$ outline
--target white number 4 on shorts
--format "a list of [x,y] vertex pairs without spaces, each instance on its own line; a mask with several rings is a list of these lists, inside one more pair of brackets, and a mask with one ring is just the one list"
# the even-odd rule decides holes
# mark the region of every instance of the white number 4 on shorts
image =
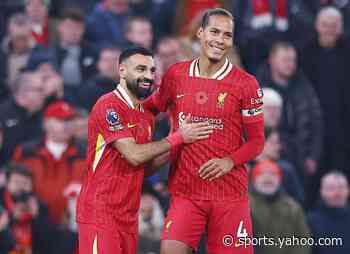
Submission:
[[241,220],[238,227],[237,232],[237,238],[244,238],[248,237],[247,231],[246,230],[243,226],[243,221]]

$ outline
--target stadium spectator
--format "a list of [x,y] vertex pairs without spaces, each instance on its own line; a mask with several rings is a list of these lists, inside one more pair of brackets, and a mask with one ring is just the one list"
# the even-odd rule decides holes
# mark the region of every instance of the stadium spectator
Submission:
[[168,36],[174,33],[174,24],[176,11],[176,7],[179,1],[167,0],[137,0],[135,1],[129,1],[130,7],[132,10],[133,15],[138,16],[143,16],[151,20],[154,31],[155,39],[161,38],[165,36]]
[[278,42],[271,49],[267,65],[263,64],[258,70],[257,77],[263,87],[269,87],[274,89],[282,95],[283,101],[283,110],[282,114],[281,127],[288,139],[286,143],[287,155],[287,159],[293,163],[300,171],[300,175],[310,176],[314,175],[317,169],[317,165],[322,148],[322,116],[319,101],[315,92],[312,86],[302,73],[297,69],[297,53],[295,49],[290,43]]
[[7,85],[10,86],[16,78],[21,69],[25,67],[32,49],[34,47],[35,43],[34,39],[31,33],[31,27],[29,18],[23,14],[19,13],[11,16],[8,26],[8,34],[2,42],[1,49],[5,55],[5,59],[4,60],[6,68],[7,74]]
[[[311,237],[304,213],[300,205],[282,191],[281,187],[282,179],[282,172],[277,164],[270,160],[266,160],[258,163],[251,171],[251,182],[250,201],[252,212],[252,217],[254,232],[254,237],[262,239],[264,237],[273,238],[274,242],[278,242],[278,238],[297,237],[295,238]],[[261,244],[255,247],[255,254],[273,254],[275,253],[282,254],[286,253],[291,254],[296,254],[311,253],[310,246],[305,246],[299,245],[278,247],[274,245]]]
[[3,145],[0,151],[0,165],[2,165],[10,160],[15,148],[19,143],[24,142],[41,137],[42,136],[41,119],[41,112],[46,98],[43,93],[43,83],[40,75],[28,72],[19,75],[13,85],[13,96],[10,97],[0,105],[0,121],[3,125]]
[[126,27],[125,36],[127,40],[127,44],[136,46],[140,46],[144,47],[148,49],[152,49],[153,39],[153,32],[152,23],[147,18],[143,17],[130,17],[126,25]]
[[67,202],[64,195],[64,191],[68,186],[74,182],[81,182],[85,167],[84,158],[84,151],[79,151],[72,141],[72,137],[71,120],[76,114],[73,108],[68,104],[62,101],[56,101],[49,105],[44,112],[44,119],[43,123],[45,134],[45,139],[22,144],[17,148],[13,159],[18,163],[26,165],[32,171],[34,182],[34,190],[42,201],[47,205],[49,210],[50,220],[57,225],[63,223]]
[[275,41],[284,40],[290,41],[299,45],[303,44],[308,37],[312,28],[312,16],[306,7],[304,1],[298,0],[256,0],[246,1],[236,0],[232,2],[232,9],[235,17],[236,25],[235,30],[237,38],[237,43],[241,53],[243,64],[249,71],[255,73],[258,67],[268,55],[271,46]]
[[161,78],[167,69],[173,64],[180,61],[186,60],[186,55],[184,51],[183,46],[179,38],[171,36],[167,36],[160,39],[157,45],[156,50],[157,71],[157,75]]
[[161,231],[164,219],[164,216],[160,204],[156,198],[149,194],[146,193],[141,196],[140,210],[139,217],[139,239],[140,237],[139,244],[138,249],[139,249],[138,253],[144,253],[155,252],[155,253],[159,252],[160,246],[160,241]]
[[324,114],[323,129],[326,130],[323,134],[324,149],[321,157],[320,166],[320,170],[339,168],[343,168],[347,165],[344,161],[345,157],[345,149],[347,145],[350,152],[348,143],[345,140],[345,126],[349,126],[349,121],[346,116],[346,105],[348,100],[346,90],[349,85],[350,81],[348,73],[348,67],[350,64],[350,48],[348,43],[343,39],[343,18],[341,12],[333,7],[327,7],[319,11],[315,24],[317,34],[301,52],[301,62],[303,69],[310,80],[320,100],[321,107]]
[[332,6],[340,10],[344,16],[344,31],[347,36],[350,35],[350,1],[346,0],[308,0],[310,1],[305,1],[305,4],[307,4],[315,17],[316,17],[319,11],[323,8],[328,6]]
[[0,239],[1,237],[0,246],[0,253],[8,253],[14,247],[15,243],[9,227],[9,217],[7,211],[2,207],[4,206],[0,205]]
[[113,43],[117,47],[121,48],[125,47],[126,39],[124,35],[124,30],[126,26],[128,19],[131,14],[131,9],[130,11],[128,0],[101,0],[101,4],[97,6],[90,16],[87,17],[86,24],[86,39],[100,47]]
[[348,198],[349,200],[349,185],[346,176],[342,173],[338,171],[332,171],[323,176],[321,180],[321,186],[320,190],[321,200],[318,207],[308,214],[308,221],[310,225],[313,237],[316,241],[322,237],[326,238],[328,237],[341,238],[342,247],[338,241],[338,245],[320,246],[314,246],[314,254],[326,254],[330,253],[339,254],[346,254],[350,252],[350,233],[349,229],[350,221],[350,212]]
[[29,62],[34,61],[35,58],[42,54],[47,54],[53,57],[53,61],[64,81],[64,96],[65,100],[71,103],[75,103],[78,91],[83,82],[94,75],[96,71],[95,68],[95,64],[97,56],[97,51],[95,47],[83,40],[82,36],[85,30],[84,15],[80,9],[76,8],[71,8],[64,11],[58,26],[59,37],[59,43],[47,48],[39,46],[34,49]]
[[49,31],[51,34],[54,30],[54,26],[49,27],[48,7],[49,1],[45,0],[26,0],[25,3],[25,12],[28,17],[29,17],[32,31],[32,34],[36,42],[36,43],[41,44],[48,46],[49,42]]
[[305,200],[305,195],[303,187],[299,178],[297,174],[295,166],[288,161],[284,160],[282,156],[283,152],[283,144],[281,140],[280,132],[276,129],[266,128],[265,131],[265,144],[263,152],[260,154],[256,160],[257,162],[267,160],[272,160],[276,162],[282,171],[282,186],[285,192],[296,200],[301,205],[303,205]]
[[264,105],[263,104],[264,110],[264,121],[265,127],[267,127],[275,130],[279,129],[281,122],[283,106],[283,100],[281,95],[275,90],[271,88],[267,87],[266,86],[263,90],[264,95],[263,99]]
[[79,95],[80,100],[79,105],[84,108],[90,111],[100,96],[106,93],[110,92],[115,89],[117,84],[115,80],[119,80],[118,73],[118,59],[121,52],[118,48],[106,47],[100,51],[99,58],[97,64],[97,74],[89,80],[82,86],[80,90]]
[[[7,183],[5,188],[0,189],[0,204],[8,215],[8,238],[12,238],[12,246],[11,251],[5,253],[34,253],[41,254],[52,253],[53,246],[52,245],[54,235],[49,223],[47,211],[33,192],[32,180],[32,176],[28,169],[18,165],[9,167],[7,174]],[[10,240],[7,244],[11,243]]]

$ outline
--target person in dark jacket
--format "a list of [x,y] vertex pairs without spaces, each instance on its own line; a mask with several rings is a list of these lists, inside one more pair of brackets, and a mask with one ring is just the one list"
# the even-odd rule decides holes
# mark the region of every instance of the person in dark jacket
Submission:
[[322,149],[322,112],[320,106],[319,100],[311,84],[301,72],[297,70],[297,53],[295,49],[291,44],[284,42],[278,42],[272,47],[267,64],[262,65],[258,71],[257,77],[262,87],[269,87],[274,89],[282,95],[283,101],[283,109],[280,129],[288,138],[286,146],[289,150],[287,153],[287,159],[299,168],[301,175],[310,176],[315,174]]
[[346,127],[350,127],[349,119],[346,115],[348,101],[346,89],[348,89],[350,82],[348,71],[350,63],[350,49],[349,45],[342,36],[343,32],[343,17],[340,11],[333,7],[327,7],[320,10],[315,23],[317,34],[301,52],[300,56],[301,64],[305,73],[311,81],[314,88],[320,100],[324,118],[324,124],[323,128],[326,130],[323,134],[324,149],[322,155],[322,159],[320,162],[320,169],[344,168],[348,163],[345,162],[345,154],[350,152],[349,138],[346,134]]
[[110,92],[114,90],[116,85],[116,80],[118,80],[118,74],[117,67],[118,59],[121,51],[117,48],[110,47],[106,47],[100,51],[99,59],[97,64],[97,68],[98,72],[95,76],[86,82],[86,84],[81,87],[79,94],[79,106],[80,106],[90,111],[100,96],[106,93]]
[[50,56],[53,60],[53,64],[58,68],[58,71],[62,77],[64,82],[64,99],[69,102],[74,104],[75,103],[78,91],[83,83],[85,81],[92,77],[96,72],[95,64],[98,54],[97,48],[83,39],[83,35],[85,30],[84,15],[82,11],[78,8],[69,8],[64,11],[58,26],[59,38],[59,43],[50,47],[38,46],[34,48],[32,53],[28,61],[28,65],[32,65],[32,62],[37,62],[36,58],[46,54]]
[[19,75],[16,80],[13,87],[13,96],[9,97],[7,100],[0,104],[0,122],[2,123],[3,133],[3,143],[1,148],[0,146],[0,165],[4,164],[10,160],[16,146],[22,142],[24,142],[41,137],[43,134],[41,126],[42,116],[42,110],[46,99],[43,90],[43,83],[40,75],[28,72]]
[[102,4],[97,5],[91,14],[87,17],[86,22],[87,28],[85,36],[88,41],[100,47],[113,43],[116,47],[123,48],[126,44],[126,40],[124,32],[124,29],[132,12],[130,8],[129,0],[105,0],[100,2]]
[[317,241],[321,238],[331,238],[327,240],[332,243],[327,246],[315,245],[313,249],[313,254],[346,254],[350,253],[350,209],[348,200],[349,198],[349,185],[346,177],[342,172],[336,171],[331,171],[322,177],[320,192],[321,200],[318,207],[308,213],[308,221],[313,237]]

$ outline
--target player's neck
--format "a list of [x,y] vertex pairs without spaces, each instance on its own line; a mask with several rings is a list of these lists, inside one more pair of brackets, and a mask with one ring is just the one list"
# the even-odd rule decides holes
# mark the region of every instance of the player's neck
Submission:
[[124,82],[120,82],[120,84],[130,98],[132,102],[134,107],[137,108],[141,102],[127,87],[126,83]]
[[202,77],[209,78],[213,76],[225,63],[226,59],[226,57],[225,57],[218,62],[215,63],[211,61],[206,57],[202,56],[200,56],[199,61],[199,66],[200,76]]

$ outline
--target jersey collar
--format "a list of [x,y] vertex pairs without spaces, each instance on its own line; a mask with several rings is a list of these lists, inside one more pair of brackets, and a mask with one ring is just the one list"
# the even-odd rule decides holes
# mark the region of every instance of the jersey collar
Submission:
[[[225,78],[232,69],[234,67],[226,57],[224,65],[213,75],[210,78],[212,79],[221,80]],[[192,77],[200,77],[199,64],[199,58],[192,60],[189,70],[189,76]]]
[[134,105],[130,97],[123,87],[122,87],[119,83],[114,91],[113,91],[115,95],[125,103],[129,108],[134,109],[139,111],[144,112],[144,111],[143,107],[141,103],[139,104]]

